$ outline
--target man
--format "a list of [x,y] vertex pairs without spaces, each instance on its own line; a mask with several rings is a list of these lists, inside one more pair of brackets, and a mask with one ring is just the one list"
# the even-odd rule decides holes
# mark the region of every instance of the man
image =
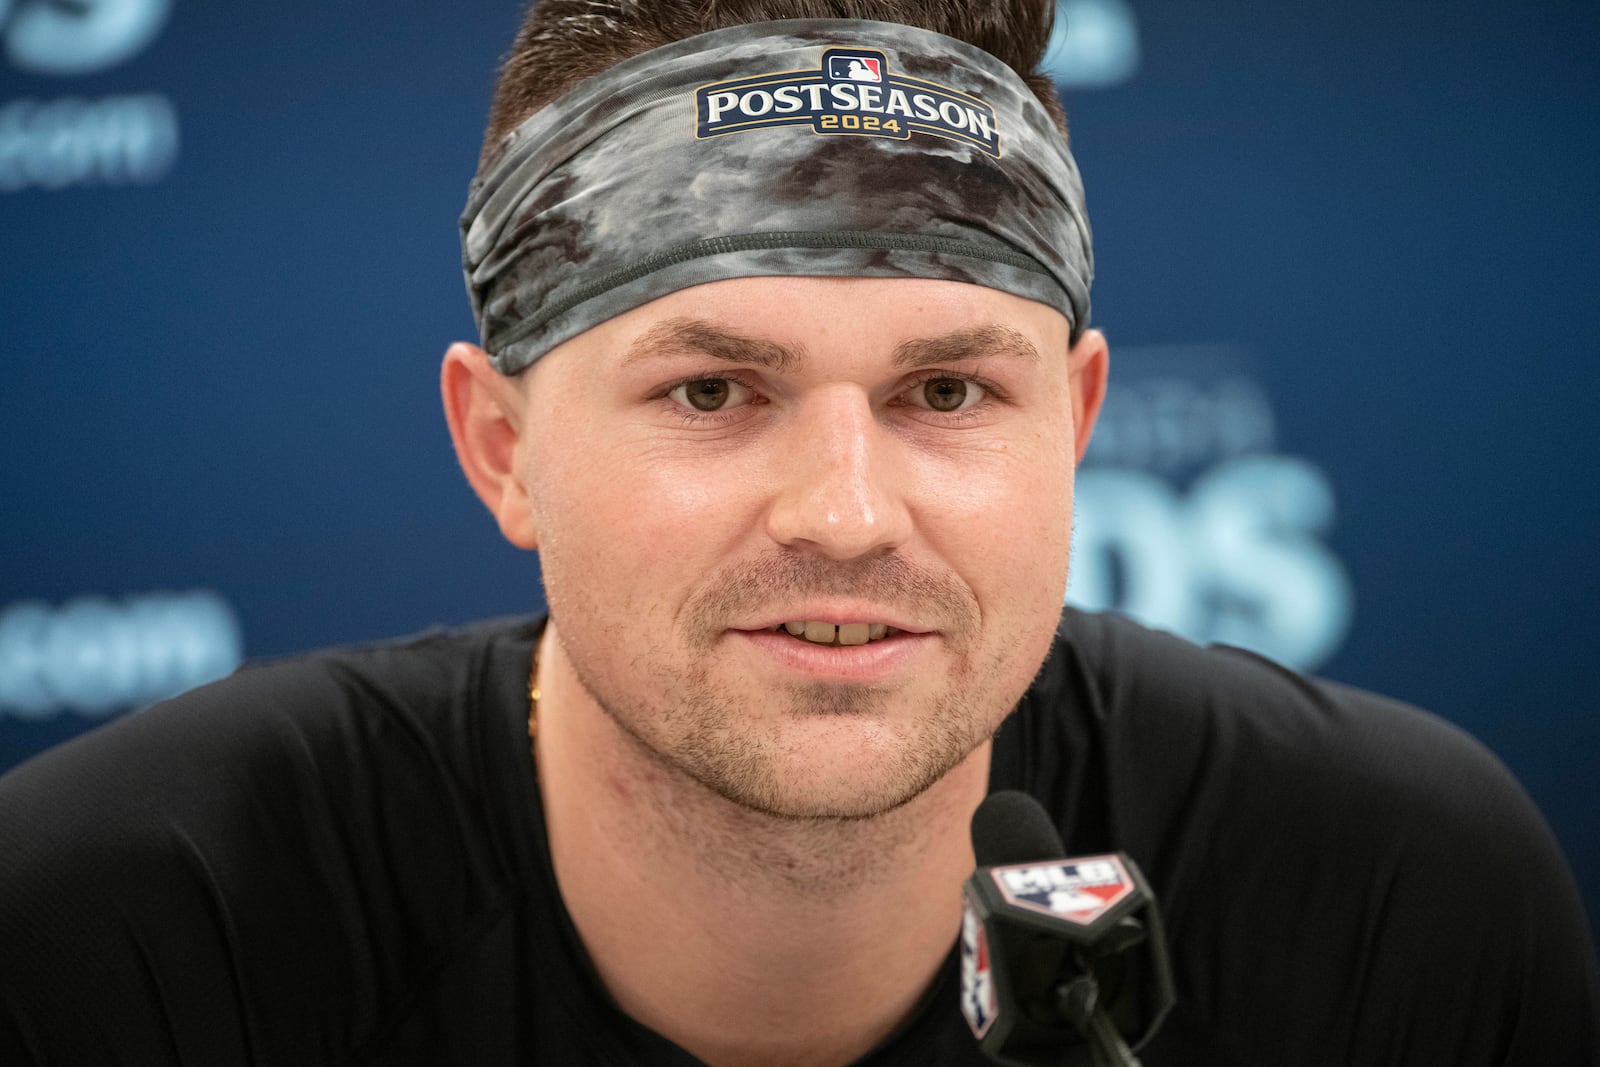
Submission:
[[1303,679],[1240,651],[1203,650],[1115,619],[1062,612],[1074,476],[1106,387],[1107,343],[1087,325],[1090,252],[1081,189],[1049,84],[1027,79],[1047,38],[1046,5],[549,3],[532,10],[506,65],[462,230],[467,275],[485,343],[448,350],[441,385],[462,469],[512,544],[540,552],[551,615],[253,668],[25,765],[1,782],[0,1063],[360,1064],[966,1064],[984,1062],[956,1004],[955,953],[973,810],[989,791],[1021,788],[1043,801],[1074,854],[1123,850],[1141,864],[1164,906],[1179,1003],[1141,1059],[1152,1064],[1581,1064],[1595,1057],[1595,966],[1574,888],[1546,828],[1498,763],[1441,721],[1377,697]]

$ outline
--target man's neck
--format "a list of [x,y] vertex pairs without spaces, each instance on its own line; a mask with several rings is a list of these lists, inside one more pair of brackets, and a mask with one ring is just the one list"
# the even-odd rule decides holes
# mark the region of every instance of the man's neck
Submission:
[[745,810],[654,761],[594,703],[547,632],[541,679],[539,738],[540,783],[553,863],[565,904],[603,982],[624,1012],[716,1067],[735,1064],[832,1065],[847,1063],[869,1051],[910,1014],[947,957],[959,929],[961,883],[974,866],[968,835],[970,816],[986,790],[990,746],[984,745],[917,799],[889,813],[864,820],[789,821]]

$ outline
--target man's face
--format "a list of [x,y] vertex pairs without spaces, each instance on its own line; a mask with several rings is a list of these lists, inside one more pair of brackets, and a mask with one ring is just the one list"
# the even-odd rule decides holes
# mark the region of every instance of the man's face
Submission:
[[526,419],[517,457],[531,504],[549,603],[564,652],[600,707],[662,761],[747,808],[795,817],[872,815],[902,804],[924,790],[991,736],[1032,680],[1048,648],[1066,585],[1077,421],[1092,417],[1099,389],[1074,419],[1075,376],[1065,318],[1042,304],[957,282],[905,279],[754,278],[718,282],[675,293],[603,324],[554,350],[525,374]]

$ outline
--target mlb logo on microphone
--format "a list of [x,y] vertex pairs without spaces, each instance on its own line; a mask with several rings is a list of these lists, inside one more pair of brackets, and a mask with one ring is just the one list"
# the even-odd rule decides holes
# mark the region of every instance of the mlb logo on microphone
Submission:
[[867,53],[830,52],[828,59],[828,77],[834,81],[850,81],[872,83],[881,83],[883,79],[883,61],[881,56]]
[[1113,906],[1133,893],[1136,885],[1117,855],[1103,855],[1043,864],[1028,864],[993,868],[991,874],[1007,903],[1079,925],[1090,926]]

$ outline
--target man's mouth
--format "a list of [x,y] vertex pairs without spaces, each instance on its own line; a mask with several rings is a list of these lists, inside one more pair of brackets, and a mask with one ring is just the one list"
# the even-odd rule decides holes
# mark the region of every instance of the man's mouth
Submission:
[[772,627],[771,632],[785,632],[792,637],[816,644],[839,646],[854,646],[882,640],[901,632],[882,623],[850,623],[838,625],[819,621],[791,621]]

